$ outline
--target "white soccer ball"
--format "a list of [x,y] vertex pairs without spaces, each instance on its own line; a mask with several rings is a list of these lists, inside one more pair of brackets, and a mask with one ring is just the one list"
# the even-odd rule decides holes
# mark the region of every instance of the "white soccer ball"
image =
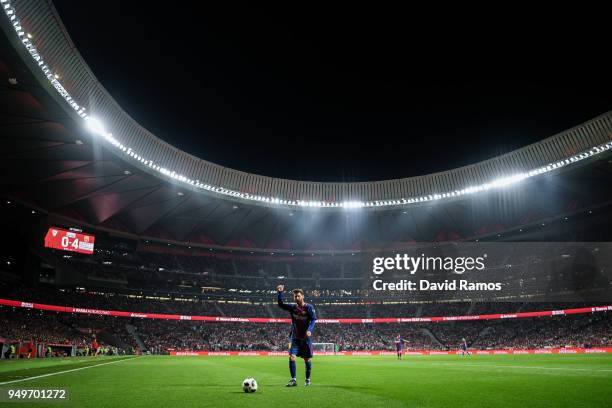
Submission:
[[258,385],[255,379],[253,378],[248,378],[243,381],[243,391],[246,393],[253,393],[257,391]]

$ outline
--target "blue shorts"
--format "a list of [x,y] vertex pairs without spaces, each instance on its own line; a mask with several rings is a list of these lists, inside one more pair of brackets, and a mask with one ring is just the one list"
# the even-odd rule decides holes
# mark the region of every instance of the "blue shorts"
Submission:
[[297,339],[293,338],[289,350],[289,354],[292,355],[303,358],[313,358],[313,352],[312,343],[310,338],[302,339]]

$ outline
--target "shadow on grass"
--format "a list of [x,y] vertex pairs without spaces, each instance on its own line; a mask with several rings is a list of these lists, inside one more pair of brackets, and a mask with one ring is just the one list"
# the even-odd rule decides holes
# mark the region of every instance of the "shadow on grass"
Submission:
[[377,390],[377,388],[375,387],[364,386],[358,385],[344,385],[322,384],[315,384],[310,387],[325,388],[331,388],[349,390]]
[[[229,389],[233,389],[235,390],[229,393],[248,394],[240,389],[240,385],[236,386],[235,384],[209,384],[204,383],[200,384],[194,383],[172,383],[162,385],[163,388],[200,388],[205,389],[210,388]],[[361,391],[376,390],[379,388],[360,385],[346,385],[324,384],[314,384],[309,387],[301,386],[295,388],[323,388],[356,391],[363,390]],[[260,388],[271,389],[287,389],[290,388],[283,385],[275,384],[263,384],[259,383]],[[260,389],[257,393],[261,393]]]
[[182,387],[189,388],[233,388],[240,387],[240,383],[237,387],[235,384],[210,384],[186,383],[176,384],[178,383],[174,383],[170,384],[164,384],[159,387],[168,388]]

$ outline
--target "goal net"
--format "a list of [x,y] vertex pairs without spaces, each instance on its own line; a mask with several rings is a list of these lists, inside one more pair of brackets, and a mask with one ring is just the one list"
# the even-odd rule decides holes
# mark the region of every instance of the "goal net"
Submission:
[[313,343],[313,349],[315,353],[335,353],[336,350],[335,343]]

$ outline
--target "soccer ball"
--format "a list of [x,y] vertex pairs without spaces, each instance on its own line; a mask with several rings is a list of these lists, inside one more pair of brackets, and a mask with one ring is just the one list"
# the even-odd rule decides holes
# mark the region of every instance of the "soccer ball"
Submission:
[[255,379],[253,378],[248,378],[243,381],[243,391],[246,393],[253,393],[257,391],[258,385]]

